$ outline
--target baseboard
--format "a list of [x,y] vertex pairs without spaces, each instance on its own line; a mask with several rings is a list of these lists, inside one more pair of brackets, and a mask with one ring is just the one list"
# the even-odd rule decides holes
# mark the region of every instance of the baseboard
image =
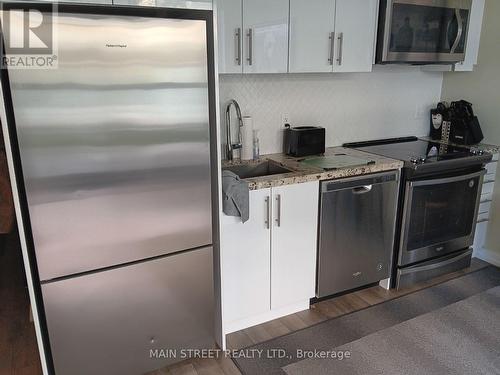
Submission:
[[308,299],[287,306],[272,310],[262,314],[248,318],[232,322],[225,323],[224,326],[225,330],[225,334],[228,334],[247,328],[267,322],[288,315],[296,313],[300,311],[308,310],[310,306],[310,300]]
[[474,257],[478,258],[489,263],[498,267],[500,267],[500,252],[493,251],[485,248],[481,248],[483,249],[479,249],[474,252]]

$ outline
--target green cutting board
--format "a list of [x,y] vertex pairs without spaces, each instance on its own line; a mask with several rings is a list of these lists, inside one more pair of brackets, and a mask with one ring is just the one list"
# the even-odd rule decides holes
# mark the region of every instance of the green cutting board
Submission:
[[301,163],[314,167],[326,170],[340,169],[358,166],[362,166],[375,163],[372,160],[355,157],[344,154],[338,154],[338,155],[319,157],[315,157],[307,158],[301,161]]

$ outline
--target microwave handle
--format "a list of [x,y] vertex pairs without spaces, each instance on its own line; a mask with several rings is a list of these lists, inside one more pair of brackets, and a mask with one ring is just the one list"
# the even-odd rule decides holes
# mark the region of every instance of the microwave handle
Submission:
[[455,12],[455,13],[457,20],[458,25],[457,36],[453,45],[451,48],[450,53],[455,53],[455,51],[459,44],[463,33],[463,21],[461,15],[460,9],[456,7]]

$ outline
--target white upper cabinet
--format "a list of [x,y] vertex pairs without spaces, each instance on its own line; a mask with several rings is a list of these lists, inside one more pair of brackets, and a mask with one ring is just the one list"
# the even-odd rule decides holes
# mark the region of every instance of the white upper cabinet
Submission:
[[248,73],[286,73],[288,69],[288,29],[289,7],[289,0],[243,0],[243,23],[244,41],[243,45],[244,65],[243,72]]
[[288,68],[288,30],[289,0],[215,0],[217,11],[218,45],[218,55],[219,73],[286,73]]
[[467,39],[465,60],[461,63],[455,64],[455,71],[472,71],[477,63],[478,62],[478,58],[483,16],[484,14],[485,0],[473,0],[472,5]]
[[333,46],[335,11],[335,0],[290,0],[290,37],[289,60],[289,70],[292,73],[309,72],[331,72],[333,65]]
[[335,33],[335,58],[333,72],[368,72],[372,71],[375,43],[375,35],[377,20],[378,0],[336,0]]
[[216,0],[218,24],[219,73],[272,73],[331,72],[371,72],[373,64],[378,6],[380,0]]
[[291,73],[302,72],[368,72],[372,70],[375,45],[375,39],[377,20],[378,0],[290,0],[290,46],[289,65]]
[[217,14],[218,51],[219,73],[243,73],[243,59],[242,55],[243,45],[243,40],[244,36],[242,26],[242,0],[216,0]]

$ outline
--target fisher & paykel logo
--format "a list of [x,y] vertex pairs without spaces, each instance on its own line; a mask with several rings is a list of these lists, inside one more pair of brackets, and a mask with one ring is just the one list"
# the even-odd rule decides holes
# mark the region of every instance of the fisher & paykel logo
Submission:
[[0,3],[0,16],[2,36],[1,41],[1,62],[2,68],[17,69],[52,69],[57,68],[58,59],[57,52],[57,31],[53,21],[57,18],[57,4],[55,3],[43,8],[43,11],[32,7],[28,4],[16,3]]

